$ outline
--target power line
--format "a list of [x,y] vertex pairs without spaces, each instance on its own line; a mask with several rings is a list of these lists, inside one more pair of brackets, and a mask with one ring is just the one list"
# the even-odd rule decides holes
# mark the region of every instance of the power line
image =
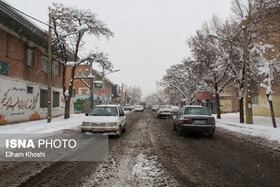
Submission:
[[40,23],[45,25],[48,26],[49,26],[49,24],[42,22],[44,21],[38,20],[38,19],[31,16],[23,12],[8,4],[6,4],[4,1],[4,3],[9,6],[9,7],[22,14],[36,21],[40,22]]

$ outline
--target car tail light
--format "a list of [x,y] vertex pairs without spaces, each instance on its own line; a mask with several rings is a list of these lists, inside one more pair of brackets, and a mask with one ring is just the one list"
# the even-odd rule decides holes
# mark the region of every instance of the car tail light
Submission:
[[162,113],[162,111],[159,111],[159,113]]
[[213,119],[214,120],[210,120],[210,124],[216,125],[215,124],[215,120]]
[[174,111],[170,111],[171,115],[173,112]]
[[183,121],[182,119],[182,124],[191,124],[191,120],[189,119],[184,119]]

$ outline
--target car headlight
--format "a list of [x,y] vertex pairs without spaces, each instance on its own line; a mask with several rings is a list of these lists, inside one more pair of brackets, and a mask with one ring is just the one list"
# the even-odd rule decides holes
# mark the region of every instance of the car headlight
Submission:
[[90,126],[90,123],[88,122],[84,122],[83,121],[82,126]]
[[117,122],[109,122],[111,123],[106,123],[105,126],[117,126]]

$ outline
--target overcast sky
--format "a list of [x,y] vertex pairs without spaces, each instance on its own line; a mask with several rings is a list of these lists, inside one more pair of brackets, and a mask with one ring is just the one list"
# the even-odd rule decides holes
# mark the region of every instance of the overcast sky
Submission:
[[[88,39],[86,47],[90,49],[98,48],[108,54],[110,59],[114,65],[115,69],[120,69],[120,71],[107,75],[111,81],[120,85],[123,83],[129,86],[137,86],[141,87],[143,95],[146,96],[156,90],[156,81],[160,80],[170,66],[181,62],[182,58],[190,56],[190,52],[186,43],[187,38],[193,35],[197,29],[201,27],[202,23],[208,21],[215,14],[222,19],[227,19],[230,15],[231,0],[4,0],[18,9],[44,22],[48,22],[48,6],[51,6],[52,2],[61,3],[67,6],[74,6],[83,9],[91,9],[116,35],[108,41],[105,37],[99,40],[92,37]],[[39,24],[43,29],[45,27]]]

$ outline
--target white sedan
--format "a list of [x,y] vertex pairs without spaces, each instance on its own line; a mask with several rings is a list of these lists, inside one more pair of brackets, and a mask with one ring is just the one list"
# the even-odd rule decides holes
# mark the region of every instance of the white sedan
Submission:
[[170,106],[166,105],[162,105],[157,112],[157,118],[167,117],[169,118],[173,118],[173,112]]
[[136,111],[134,112],[143,112],[144,111],[144,107],[141,105],[137,105],[134,110]]
[[125,131],[126,123],[126,117],[122,107],[121,107],[117,105],[99,105],[95,107],[94,107],[90,114],[86,114],[86,116],[82,123],[81,130],[83,132],[104,133],[110,135],[114,135],[121,136],[121,133]]

